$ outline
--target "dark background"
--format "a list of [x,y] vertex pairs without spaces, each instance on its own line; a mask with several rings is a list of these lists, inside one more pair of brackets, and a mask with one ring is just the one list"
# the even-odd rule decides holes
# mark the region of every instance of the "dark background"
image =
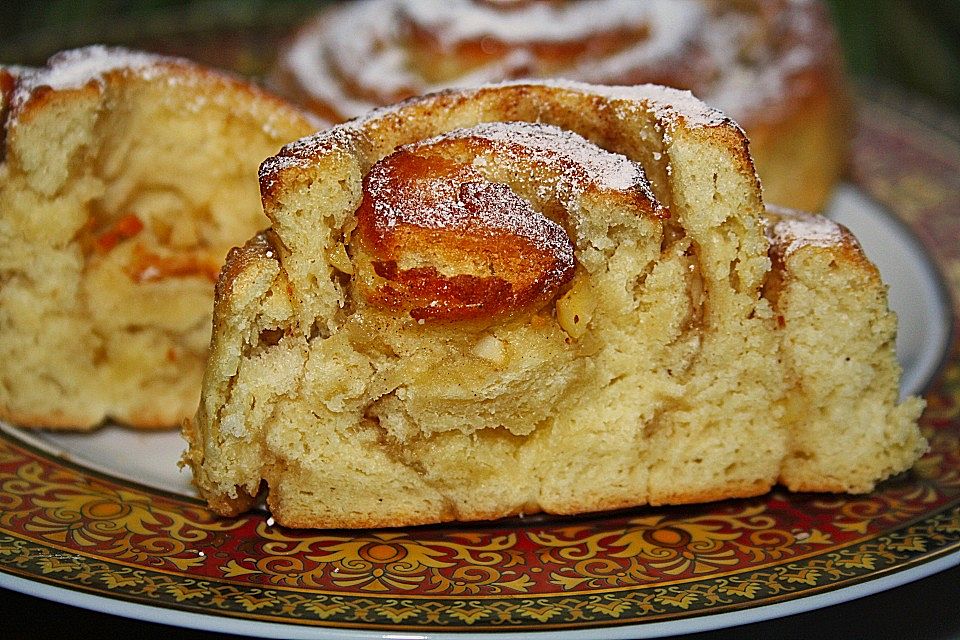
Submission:
[[[323,4],[320,0],[198,0],[56,0],[48,2],[0,1],[0,63],[38,64],[58,49],[94,43],[125,44],[191,56],[205,62],[234,68],[253,75],[262,72],[272,57],[269,44]],[[877,79],[898,85],[956,109],[960,109],[960,0],[828,0],[839,27],[851,75],[863,81]]]

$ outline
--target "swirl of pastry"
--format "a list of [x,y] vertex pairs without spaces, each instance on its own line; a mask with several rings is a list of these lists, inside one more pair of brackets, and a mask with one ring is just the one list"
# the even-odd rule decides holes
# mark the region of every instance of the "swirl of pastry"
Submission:
[[[774,396],[779,393],[775,342],[758,296],[769,261],[759,219],[760,195],[742,132],[728,119],[682,92],[657,87],[609,88],[575,83],[520,83],[438,94],[387,108],[288,145],[260,166],[261,195],[271,228],[229,256],[217,286],[213,337],[200,412],[186,430],[197,485],[216,510],[229,515],[249,507],[263,480],[271,487],[268,501],[278,521],[295,526],[367,526],[489,517],[539,509],[572,512],[646,502],[756,492],[775,480],[780,454],[721,479],[702,477],[678,486],[656,460],[699,456],[681,406],[703,406],[701,418],[715,423],[736,416],[719,437],[744,446],[760,438],[769,413],[697,400],[704,393],[742,399],[727,383]],[[612,472],[583,491],[584,462],[601,459]],[[728,369],[723,384],[708,382],[720,361]],[[747,344],[754,344],[755,357],[741,357]]]
[[[877,403],[830,422],[833,436],[786,410],[807,403],[836,418],[829,398],[854,396],[854,375],[817,380],[841,364],[830,349],[782,345],[782,335],[794,340],[843,334],[828,317],[810,312],[808,293],[829,280],[805,261],[862,268],[832,252],[790,251],[773,276],[759,187],[741,128],[684,92],[652,86],[608,87],[561,82],[516,82],[429,95],[389,107],[292,143],[260,165],[261,193],[270,228],[230,254],[218,281],[211,352],[199,412],[184,428],[196,484],[214,509],[227,516],[251,507],[265,481],[273,517],[286,526],[327,527],[387,526],[488,518],[538,511],[573,513],[638,505],[701,501],[763,493],[780,479],[798,488],[859,490],[911,464],[924,445],[916,428],[917,401],[896,406],[896,375],[879,280],[863,277],[881,331],[862,330],[870,362],[886,362],[869,395]],[[796,462],[830,455],[834,441],[870,443],[870,447],[843,447],[851,456],[841,475],[816,485],[811,476],[842,465]],[[842,277],[826,293],[841,308]],[[823,393],[805,391],[815,379]]]
[[417,320],[472,319],[514,312],[550,299],[574,276],[574,247],[564,228],[572,223],[579,199],[586,193],[611,195],[638,213],[660,211],[641,168],[624,157],[604,151],[578,135],[551,126],[518,122],[480,124],[406,146],[378,162],[364,178],[363,200],[356,214],[362,259],[361,277],[369,301],[386,307],[406,309]]
[[701,99],[731,116],[747,131],[768,201],[808,210],[820,210],[841,173],[848,136],[848,107],[838,45],[828,14],[820,3],[779,0],[750,0],[743,2],[714,2],[707,0],[531,0],[519,2],[384,0],[366,0],[327,7],[299,31],[279,56],[273,82],[282,90],[331,121],[343,121],[376,107],[444,88],[521,78],[561,78],[611,85],[656,83],[690,90]]

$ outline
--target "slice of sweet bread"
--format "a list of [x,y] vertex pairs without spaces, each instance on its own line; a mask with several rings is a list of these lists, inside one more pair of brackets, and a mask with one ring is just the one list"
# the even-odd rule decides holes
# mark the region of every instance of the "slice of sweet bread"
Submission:
[[310,117],[245,81],[178,59],[103,47],[92,47],[58,54],[40,69],[8,69],[3,72],[3,141],[0,166],[0,417],[22,425],[70,429],[90,429],[109,417],[137,427],[172,427],[195,411],[209,335],[214,281],[227,251],[266,225],[256,186],[257,164],[285,143],[316,130]]
[[[821,389],[808,385],[822,372],[797,356],[805,326],[837,326],[839,319],[805,314],[800,286],[820,251],[811,241],[779,254],[772,272],[763,206],[744,134],[733,122],[682,92],[655,87],[605,88],[587,85],[516,83],[418,98],[288,145],[260,168],[261,189],[271,228],[230,254],[217,286],[212,346],[198,415],[184,426],[196,485],[215,510],[229,516],[250,508],[265,481],[268,503],[278,523],[300,527],[393,526],[534,512],[575,513],[637,505],[693,502],[762,494],[781,479],[795,488],[869,490],[874,482],[909,467],[925,446],[914,424],[920,401],[897,404],[889,316],[876,275],[862,257],[835,260],[840,277],[823,284],[825,296],[841,296],[844,280],[870,283],[873,303],[850,322],[879,329],[861,337],[871,354],[856,362],[881,368],[854,383],[841,372]],[[825,405],[860,392],[874,410],[834,409],[832,427],[798,417],[801,403]],[[833,465],[839,442],[863,444],[844,452],[851,464]],[[851,432],[848,440],[820,435],[831,427]],[[834,470],[819,483],[809,480],[825,465]],[[846,356],[839,351],[823,351],[823,364]],[[860,257],[851,244],[836,249]]]
[[772,271],[763,291],[776,310],[787,387],[785,423],[788,435],[788,454],[782,465],[780,481],[794,491],[870,492],[876,481],[910,467],[927,446],[915,425],[924,404],[914,396],[897,403],[901,370],[895,355],[896,317],[887,307],[887,292],[876,267],[870,262],[849,230],[822,216],[768,206],[764,219],[771,244]]

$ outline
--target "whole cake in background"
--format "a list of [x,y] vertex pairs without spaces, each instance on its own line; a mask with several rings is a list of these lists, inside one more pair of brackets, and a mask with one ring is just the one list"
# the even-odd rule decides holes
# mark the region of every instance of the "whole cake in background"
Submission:
[[303,26],[280,53],[273,79],[277,88],[333,122],[354,118],[374,107],[443,88],[528,77],[561,78],[610,85],[656,83],[690,90],[699,98],[729,115],[746,130],[767,202],[809,211],[821,211],[843,171],[849,135],[849,109],[836,33],[824,5],[814,0],[520,0],[516,1],[452,0],[362,0],[332,4]]
[[302,527],[370,527],[481,519],[531,512],[577,513],[637,505],[693,502],[762,494],[778,482],[793,490],[867,492],[879,481],[910,467],[927,446],[915,423],[924,403],[915,397],[898,402],[899,367],[894,354],[896,320],[887,307],[885,286],[849,232],[819,215],[766,211],[742,131],[726,117],[680,91],[649,85],[629,87],[517,82],[430,95],[384,109],[290,144],[261,166],[260,185],[270,228],[230,254],[218,282],[211,351],[198,415],[184,426],[196,486],[217,512],[231,516],[253,506],[265,481],[268,504],[279,524]]
[[314,117],[247,82],[184,60],[97,46],[56,54],[43,69],[0,68],[2,131],[0,151],[0,418],[20,425],[65,429],[90,429],[110,418],[135,427],[174,427],[196,410],[203,367],[209,343],[214,282],[228,250],[268,223],[262,212],[256,179],[258,164],[283,144],[315,131]]

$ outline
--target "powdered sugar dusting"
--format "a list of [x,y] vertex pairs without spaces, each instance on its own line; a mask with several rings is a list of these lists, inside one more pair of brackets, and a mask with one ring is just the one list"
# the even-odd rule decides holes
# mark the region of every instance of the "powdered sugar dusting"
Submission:
[[147,79],[155,78],[161,73],[163,64],[172,62],[176,59],[120,48],[95,45],[82,48],[64,51],[52,56],[45,67],[25,69],[20,73],[11,101],[12,120],[8,126],[13,126],[18,112],[36,90],[42,87],[47,87],[59,91],[81,88],[91,83],[103,84],[107,75],[118,70],[138,74]]
[[[281,173],[294,168],[306,169],[321,155],[335,152],[355,154],[364,138],[390,138],[410,120],[429,121],[445,118],[444,112],[458,110],[464,105],[476,103],[475,121],[485,120],[482,114],[490,107],[494,116],[505,100],[534,100],[548,102],[556,98],[551,95],[555,90],[584,95],[583,109],[610,109],[624,112],[627,120],[638,112],[652,113],[656,117],[665,137],[669,136],[671,127],[682,125],[688,127],[709,127],[729,123],[725,116],[696,99],[690,92],[654,85],[620,86],[603,86],[565,80],[544,80],[540,81],[511,81],[459,91],[448,91],[413,99],[403,103],[375,109],[360,117],[284,146],[279,154],[265,160],[260,169],[261,188],[266,192],[273,190]],[[462,120],[465,114],[461,113],[455,119]]]
[[14,68],[16,80],[10,101],[10,128],[16,124],[19,115],[39,89],[46,88],[59,92],[79,89],[94,84],[102,89],[116,77],[133,78],[152,83],[162,83],[164,87],[180,87],[178,109],[188,113],[198,112],[212,104],[237,115],[252,116],[267,136],[280,139],[288,136],[285,131],[292,121],[310,122],[318,128],[323,125],[319,119],[248,82],[224,72],[204,67],[185,59],[102,45],[94,45],[54,54],[43,68]]
[[494,237],[507,234],[526,239],[537,249],[550,255],[569,258],[560,262],[572,262],[572,247],[564,229],[534,210],[529,203],[513,192],[507,185],[479,180],[480,176],[467,171],[462,175],[446,179],[428,176],[422,180],[398,184],[388,165],[380,164],[368,174],[365,188],[372,198],[375,226],[388,234],[403,225],[411,225],[424,229],[445,230],[484,234]]
[[[696,97],[692,92],[654,84],[620,85],[599,85],[570,80],[539,79],[535,84],[583,94],[600,96],[606,99],[617,108],[651,110],[664,124],[673,123],[682,118],[688,126],[715,126],[728,121],[724,113],[708,105]],[[491,85],[487,88],[531,85],[530,81],[509,81]]]
[[[581,194],[590,189],[626,197],[643,210],[663,213],[654,198],[640,166],[625,157],[605,151],[580,136],[549,125],[521,122],[492,122],[456,130],[402,147],[375,165],[364,178],[365,203],[361,208],[361,229],[369,229],[373,244],[384,249],[399,228],[409,225],[417,228],[460,232],[494,238],[504,234],[529,241],[534,248],[558,259],[558,264],[572,264],[572,244],[563,227],[536,209],[561,204],[569,222],[575,223]],[[538,196],[529,201],[487,172],[494,166],[533,189]]]
[[[418,145],[404,147],[375,164],[364,178],[364,199],[357,213],[359,233],[382,269],[376,273],[399,284],[400,290],[406,289],[403,273],[418,279],[435,280],[433,286],[406,291],[416,297],[430,291],[421,308],[410,313],[435,317],[477,313],[481,307],[509,307],[556,288],[571,277],[575,266],[573,244],[563,227],[540,212],[507,185],[487,180],[469,163],[418,155]],[[450,277],[475,276],[489,284],[500,283],[493,289],[479,287],[464,297]],[[457,264],[455,271],[437,269],[432,263],[424,272],[421,260],[438,250]],[[414,265],[391,271],[407,257],[414,257]],[[461,244],[468,238],[473,240],[467,245]]]
[[[599,190],[625,193],[638,192],[648,200],[651,208],[657,206],[642,168],[624,156],[610,152],[588,141],[578,134],[549,125],[524,122],[486,122],[469,128],[459,129],[416,144],[411,148],[429,147],[447,140],[479,140],[490,147],[491,161],[495,161],[499,155],[526,163],[557,176],[560,190],[578,193],[589,187]],[[478,156],[479,161],[487,156]]]
[[824,216],[768,207],[768,212],[774,222],[769,232],[775,245],[784,258],[803,248],[810,246],[822,248],[829,248],[841,246],[846,243],[856,244],[856,239],[840,225]]
[[[346,118],[355,117],[377,105],[393,102],[407,96],[528,76],[551,76],[612,85],[652,82],[691,89],[700,98],[739,120],[765,116],[769,104],[780,104],[792,78],[804,70],[822,64],[832,38],[816,4],[803,0],[714,3],[707,0],[584,0],[566,3],[535,2],[512,8],[468,0],[426,2],[419,0],[361,0],[330,9],[300,34],[282,60],[302,89]],[[409,32],[405,25],[430,34],[453,57],[461,43],[491,40],[508,44],[503,52],[449,80],[433,81],[430,69],[418,69],[408,47]],[[596,45],[587,44],[557,67],[557,59],[540,59],[537,46],[546,43],[600,42],[608,34],[635,33],[633,42],[595,56]]]
[[392,96],[422,84],[406,67],[405,54],[396,45],[399,39],[396,16],[397,0],[376,1],[360,0],[354,3],[332,8],[304,27],[289,47],[281,55],[281,63],[289,69],[296,82],[319,100],[330,105],[344,118],[356,117],[376,105],[362,95],[352,95],[352,87],[345,84],[341,75],[348,69],[351,74],[361,72],[364,78],[363,86],[375,87],[378,92]]
[[104,75],[119,68],[149,74],[164,58],[150,54],[118,48],[110,48],[100,45],[65,51],[52,57],[45,68],[37,70],[29,76],[27,84],[35,86],[42,84],[56,90],[82,87],[91,81],[101,81]]
[[517,9],[496,7],[471,0],[445,0],[441,2],[427,2],[407,0],[398,4],[403,15],[417,24],[437,34],[443,46],[451,50],[462,41],[487,37],[510,43],[565,41],[579,39],[598,31],[616,30],[643,23],[659,11],[670,20],[666,23],[682,33],[700,9],[696,4],[682,0],[582,0],[563,4],[533,3]]

